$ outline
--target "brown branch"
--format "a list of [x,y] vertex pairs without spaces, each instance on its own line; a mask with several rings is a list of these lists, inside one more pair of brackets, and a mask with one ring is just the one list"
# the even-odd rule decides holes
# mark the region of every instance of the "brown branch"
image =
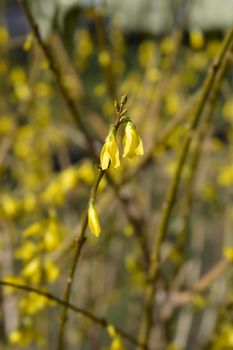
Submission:
[[224,258],[218,262],[189,289],[182,291],[170,291],[164,299],[164,306],[162,309],[163,319],[169,319],[171,314],[175,308],[180,307],[186,305],[192,301],[193,297],[196,293],[203,293],[214,284],[217,280],[223,276],[223,275],[232,264],[229,260]]
[[[83,316],[106,329],[109,326],[113,324],[104,318],[101,318],[86,310],[82,308],[75,306],[75,305],[65,301],[48,292],[27,285],[10,282],[2,280],[0,280],[0,285],[13,288],[27,292],[36,294],[44,297],[45,298],[55,302],[55,303],[67,308]],[[130,334],[120,328],[116,326],[114,326],[115,329],[118,334],[129,341],[131,343],[135,345],[141,346],[141,344]],[[141,348],[146,350],[148,350],[148,348],[142,347]]]
[[[65,290],[63,298],[64,302],[68,303],[70,299],[71,291],[75,273],[83,245],[85,242],[85,233],[87,228],[88,220],[88,212],[86,208],[84,215],[83,214],[83,219],[80,231],[78,238],[75,242],[76,246],[75,252],[73,257],[69,273],[67,278]],[[61,323],[60,325],[58,338],[57,349],[59,350],[63,349],[64,338],[65,326],[67,319],[68,312],[68,308],[64,307],[61,317]],[[100,182],[106,171],[100,170],[99,174],[97,178],[96,182],[93,187],[91,193],[91,198],[95,199],[95,198],[98,188]]]

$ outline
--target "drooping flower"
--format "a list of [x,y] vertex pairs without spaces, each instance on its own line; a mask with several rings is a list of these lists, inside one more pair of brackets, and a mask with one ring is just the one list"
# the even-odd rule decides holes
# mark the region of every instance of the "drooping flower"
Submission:
[[99,237],[101,230],[101,229],[97,212],[94,204],[92,200],[89,204],[88,211],[88,224],[91,231],[95,236]]
[[124,150],[123,153],[123,157],[127,157],[132,158],[135,156],[142,156],[144,153],[143,145],[141,137],[137,133],[135,125],[130,121],[126,124],[125,130],[125,134],[123,140],[123,146]]
[[120,166],[120,162],[119,151],[116,139],[116,135],[115,128],[112,128],[109,133],[102,148],[100,155],[100,161],[102,170],[106,170],[108,167],[110,162],[115,169],[119,167]]

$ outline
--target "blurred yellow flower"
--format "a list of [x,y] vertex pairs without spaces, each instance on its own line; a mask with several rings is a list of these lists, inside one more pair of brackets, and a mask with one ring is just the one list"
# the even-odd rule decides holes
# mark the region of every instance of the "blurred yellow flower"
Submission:
[[146,76],[149,81],[153,83],[156,82],[158,82],[161,78],[161,74],[159,70],[157,68],[153,67],[154,68],[149,68],[146,72]]
[[99,237],[101,230],[101,229],[98,216],[94,203],[92,201],[89,203],[88,214],[88,224],[91,231],[95,236]]
[[107,331],[109,335],[109,336],[114,337],[117,335],[115,328],[112,324],[109,324],[107,327]]
[[36,284],[40,281],[41,275],[41,263],[39,259],[40,258],[35,258],[29,262],[24,268],[22,271],[22,276],[29,279],[32,283]]
[[0,206],[1,211],[9,218],[13,218],[14,217],[19,213],[20,209],[20,201],[12,196],[11,196],[7,194],[3,194],[1,199]]
[[116,139],[115,130],[115,128],[112,128],[109,133],[102,148],[100,155],[100,159],[101,167],[104,171],[108,168],[110,162],[115,169],[117,169],[120,165],[119,151]]
[[124,348],[122,341],[120,337],[117,337],[113,339],[111,345],[110,350],[125,350],[125,346]]
[[155,57],[156,47],[155,42],[151,40],[144,40],[146,41],[141,41],[143,42],[139,45],[138,52],[138,59],[141,66],[145,68],[152,62],[153,62]]
[[192,300],[193,305],[198,308],[201,309],[205,307],[206,306],[206,302],[207,302],[204,297],[198,294],[194,294],[196,295],[193,295]]
[[25,260],[26,261],[32,259],[32,258],[35,254],[37,249],[36,249],[37,247],[35,243],[30,241],[26,241],[20,248],[16,249],[15,253],[15,257],[19,259]]
[[176,93],[170,93],[166,96],[165,103],[165,110],[167,114],[171,116],[175,114],[180,110],[181,106],[181,101],[180,96]]
[[5,61],[1,60],[0,61],[0,75],[2,75],[6,73],[8,69],[7,64]]
[[223,107],[223,116],[226,120],[233,121],[233,101],[230,99],[226,101]]
[[204,44],[204,38],[203,33],[199,30],[192,30],[190,33],[190,43],[191,47],[195,49],[199,49],[203,48]]
[[1,118],[0,129],[0,134],[7,134],[11,132],[13,130],[14,126],[14,121],[12,117],[10,116],[12,115],[4,115],[0,117]]
[[19,344],[21,341],[23,336],[22,334],[19,330],[16,330],[12,331],[9,335],[9,342],[12,344]]
[[52,262],[51,261],[47,261],[45,264],[44,268],[47,281],[50,283],[54,282],[57,279],[59,275],[59,270],[57,266],[58,265],[56,265]]
[[0,44],[6,44],[9,38],[9,34],[6,28],[2,26],[0,26]]
[[25,51],[29,51],[31,49],[33,41],[33,34],[31,33],[29,33],[26,38],[23,45],[23,50]]
[[30,89],[28,85],[26,84],[17,84],[14,88],[15,97],[20,101],[28,101],[30,99],[31,95]]
[[20,309],[28,314],[32,315],[43,309],[48,305],[48,301],[43,296],[37,295],[33,293],[30,293],[22,299],[20,301],[19,306],[20,304]]
[[106,94],[107,90],[106,84],[102,83],[100,83],[96,85],[93,90],[94,95],[98,97],[104,96]]
[[217,179],[220,186],[224,187],[228,187],[232,186],[233,182],[233,164],[230,164],[222,168],[220,174],[219,174]]
[[98,60],[101,66],[105,67],[110,65],[111,61],[111,58],[108,52],[109,51],[103,50],[99,53],[98,58]]
[[132,158],[136,155],[137,156],[142,156],[144,153],[142,140],[140,136],[138,135],[135,127],[133,123],[132,122],[128,122],[125,129],[125,134],[123,140],[123,146],[124,148],[123,157],[127,157]]
[[175,52],[176,48],[176,44],[177,46],[175,39],[171,37],[166,37],[161,41],[160,48],[161,52],[166,55],[171,55]]
[[11,72],[10,75],[10,82],[14,85],[25,83],[26,79],[26,75],[23,69],[19,66],[18,67],[14,67]]
[[40,222],[38,222],[34,223],[27,228],[23,231],[23,236],[26,238],[39,235],[42,231],[43,233],[44,227],[44,222],[42,221]]
[[225,257],[226,258],[230,261],[233,262],[233,247],[228,247],[224,248],[223,254]]
[[47,251],[52,251],[57,248],[57,247],[59,243],[59,229],[57,224],[54,220],[50,220],[49,224],[48,222],[48,227],[44,234],[44,244]]

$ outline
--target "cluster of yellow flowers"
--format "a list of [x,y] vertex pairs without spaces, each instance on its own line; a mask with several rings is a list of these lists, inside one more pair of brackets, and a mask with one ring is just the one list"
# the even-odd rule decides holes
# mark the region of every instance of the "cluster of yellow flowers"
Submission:
[[[106,139],[100,154],[100,161],[102,170],[106,170],[109,167],[110,161],[112,165],[116,170],[120,165],[120,160],[119,151],[116,139],[116,132],[115,127],[112,127]],[[142,156],[144,152],[143,149],[143,144],[141,138],[137,133],[135,125],[130,121],[128,121],[125,128],[125,134],[123,140],[123,158],[127,157],[132,158],[135,156]]]
[[[116,126],[112,126],[109,132],[101,151],[100,156],[100,165],[102,170],[105,171],[107,170],[110,164],[116,169],[120,167],[120,154],[116,138],[116,133],[117,129]],[[142,156],[144,153],[143,145],[141,137],[138,134],[135,126],[132,121],[128,118],[122,118],[122,123],[126,122],[125,133],[123,140],[123,158],[127,157],[132,158],[136,156]],[[92,197],[89,203],[88,214],[88,221],[89,227],[91,231],[94,235],[98,237],[100,235],[101,229],[97,212],[95,206],[93,198]]]

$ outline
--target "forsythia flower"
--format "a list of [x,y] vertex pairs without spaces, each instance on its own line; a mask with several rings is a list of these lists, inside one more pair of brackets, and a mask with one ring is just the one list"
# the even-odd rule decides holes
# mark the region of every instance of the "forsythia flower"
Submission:
[[230,261],[233,262],[233,247],[227,247],[223,250],[225,251],[223,252],[225,257]]
[[115,130],[116,129],[112,128],[109,133],[102,148],[100,156],[101,167],[104,171],[108,168],[110,160],[112,165],[115,169],[119,167],[120,165],[119,151],[116,139]]
[[128,122],[125,129],[125,134],[123,140],[123,146],[124,148],[123,157],[127,157],[132,158],[136,155],[138,156],[142,156],[144,152],[143,147],[142,139],[141,138],[137,133],[136,129],[133,123],[132,122]]
[[111,345],[110,350],[125,350],[125,349],[121,340],[119,337],[117,337],[113,339]]
[[91,231],[95,236],[99,237],[101,230],[98,216],[94,203],[91,201],[89,205],[88,212],[88,224]]

